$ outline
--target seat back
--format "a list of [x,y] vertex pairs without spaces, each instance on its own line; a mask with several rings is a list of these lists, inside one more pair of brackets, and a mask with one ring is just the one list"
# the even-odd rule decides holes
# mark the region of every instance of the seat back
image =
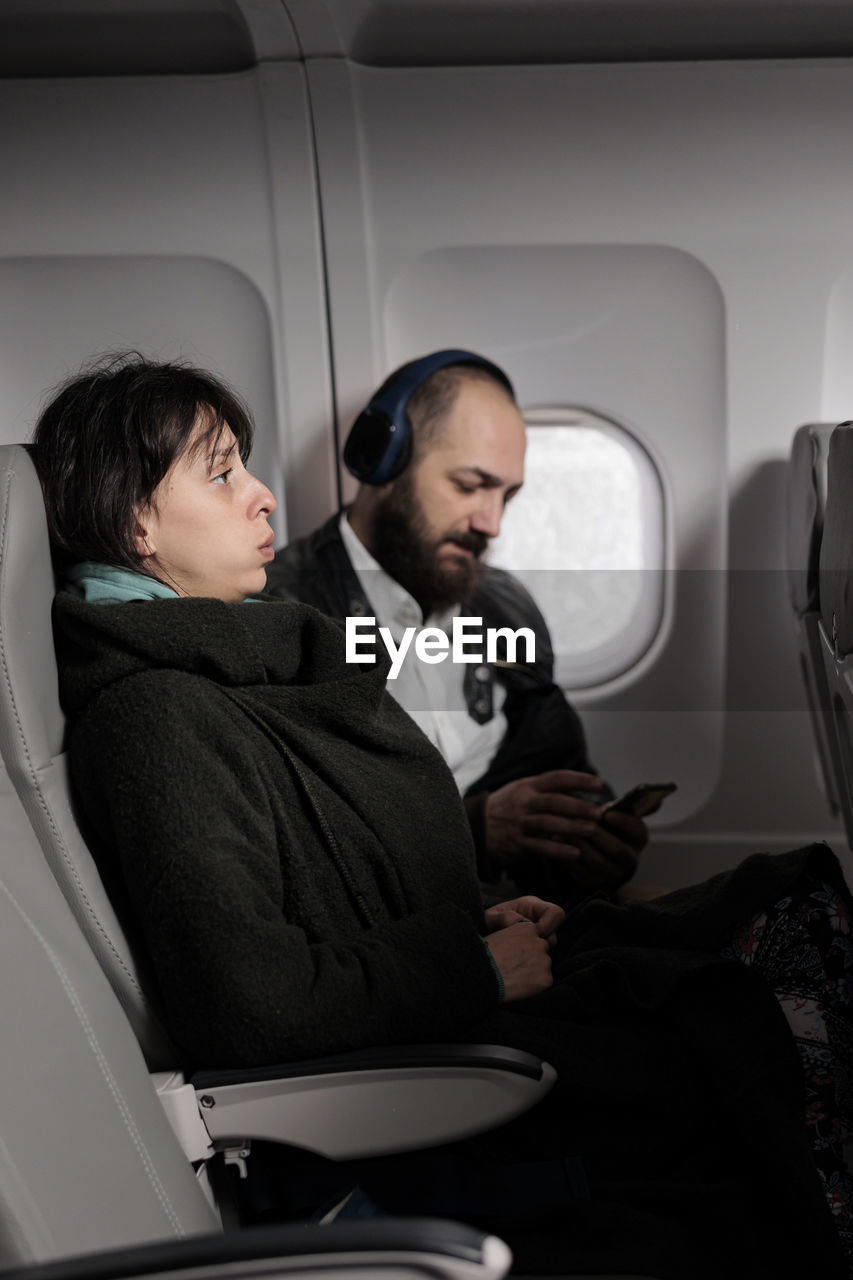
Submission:
[[821,423],[802,425],[794,435],[788,469],[787,500],[787,556],[789,591],[794,614],[794,627],[800,665],[817,751],[819,775],[832,815],[839,812],[839,762],[831,724],[832,714],[818,630],[820,614],[819,568],[826,502],[829,442],[835,424]]
[[0,1040],[3,1046],[0,1076],[0,1275],[26,1280],[33,1274],[54,1280],[83,1280],[87,1277],[180,1275],[227,1280],[250,1274],[308,1276],[422,1276],[426,1280],[502,1280],[511,1259],[500,1241],[448,1223],[391,1221],[231,1233],[230,1244],[166,1117],[128,1020],[52,876],[18,795],[0,764]]
[[832,736],[837,768],[838,793],[849,846],[853,850],[853,424],[845,423],[837,427],[831,437],[828,459],[827,498],[821,547],[819,580],[820,606],[819,638],[824,671],[827,683],[830,709],[827,725]]
[[74,812],[64,748],[65,723],[58,696],[58,677],[52,638],[51,609],[55,586],[42,494],[33,463],[24,445],[0,445],[0,754],[58,884],[127,1014],[152,1070],[173,1066],[177,1059],[151,997],[152,985],[105,891],[100,874],[79,829]]
[[811,423],[799,427],[793,437],[788,470],[787,517],[787,555],[789,586],[793,609],[797,616],[819,611],[819,561],[826,503],[829,442],[835,423]]
[[5,769],[0,767],[0,1036],[3,1054],[0,1075],[0,1268],[211,1231],[219,1225],[167,1121],[129,1023],[46,864],[33,831]]

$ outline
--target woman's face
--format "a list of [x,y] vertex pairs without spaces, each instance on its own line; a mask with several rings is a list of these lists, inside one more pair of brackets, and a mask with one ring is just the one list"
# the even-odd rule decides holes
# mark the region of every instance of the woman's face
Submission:
[[[190,449],[176,461],[153,494],[150,504],[137,512],[137,548],[156,577],[184,596],[210,597],[232,602],[260,592],[266,584],[266,566],[273,557],[273,533],[267,520],[278,504],[270,490],[244,468],[232,430],[226,426],[217,442]],[[196,438],[204,433],[207,424],[197,424]]]

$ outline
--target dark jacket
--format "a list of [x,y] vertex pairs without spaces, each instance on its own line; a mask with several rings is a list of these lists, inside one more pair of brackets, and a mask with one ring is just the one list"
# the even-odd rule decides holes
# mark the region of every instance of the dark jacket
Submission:
[[[480,588],[462,607],[463,615],[482,618],[484,628],[532,628],[536,637],[536,663],[506,666],[466,665],[464,676],[465,696],[470,716],[481,722],[491,718],[494,680],[505,686],[506,733],[486,772],[466,790],[466,807],[474,836],[481,879],[491,881],[500,871],[486,858],[483,842],[483,813],[486,796],[509,781],[559,768],[596,773],[588,758],[584,730],[578,715],[553,680],[553,649],[545,620],[529,593],[511,573],[485,566]],[[373,613],[373,609],[352,566],[340,534],[338,513],[317,530],[279,550],[267,571],[267,594],[310,604],[336,619]],[[555,882],[562,869],[545,859],[531,857],[513,863],[513,878],[526,890],[563,898],[572,885]],[[609,788],[601,794],[604,800],[613,796]]]
[[[497,1005],[498,983],[480,936],[483,920],[470,836],[452,776],[431,746],[384,690],[385,669],[347,666],[339,627],[311,608],[277,602],[231,605],[209,600],[166,600],[91,606],[62,593],[55,606],[64,708],[73,724],[69,748],[73,783],[100,848],[119,858],[135,916],[155,965],[173,1034],[194,1054],[212,1064],[273,1062],[380,1043],[453,1037]],[[445,813],[440,838],[432,819]]]
[[837,862],[820,846],[774,859],[760,855],[715,880],[648,905],[621,908],[601,900],[581,908],[554,953],[555,984],[534,999],[498,1008],[496,979],[479,934],[483,926],[467,825],[453,779],[438,754],[385,692],[382,666],[347,666],[339,627],[309,607],[278,602],[238,605],[189,599],[92,606],[61,593],[54,612],[62,701],[70,720],[69,763],[78,804],[105,866],[118,862],[160,983],[172,1035],[206,1065],[258,1064],[381,1043],[450,1039],[515,1045],[552,1061],[559,1082],[533,1113],[473,1143],[480,1161],[535,1160],[581,1153],[595,1195],[539,1225],[524,1247],[543,1248],[553,1271],[617,1269],[679,1280],[790,1274],[845,1275],[837,1240],[811,1161],[803,1118],[802,1074],[791,1034],[771,992],[757,971],[717,955],[735,925],[784,895],[807,868],[843,887]]

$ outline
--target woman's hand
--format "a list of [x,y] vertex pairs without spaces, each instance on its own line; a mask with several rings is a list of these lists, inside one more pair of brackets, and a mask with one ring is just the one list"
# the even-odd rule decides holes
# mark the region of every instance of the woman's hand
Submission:
[[556,944],[556,933],[565,920],[565,911],[558,905],[550,903],[532,895],[525,895],[516,899],[507,901],[487,909],[485,913],[486,926],[489,931],[505,929],[515,923],[526,922],[533,923],[540,937],[548,941],[550,947]]
[[504,987],[504,1001],[509,1002],[533,996],[549,988],[553,983],[549,941],[540,936],[533,922],[523,919],[486,936],[485,941],[500,972]]

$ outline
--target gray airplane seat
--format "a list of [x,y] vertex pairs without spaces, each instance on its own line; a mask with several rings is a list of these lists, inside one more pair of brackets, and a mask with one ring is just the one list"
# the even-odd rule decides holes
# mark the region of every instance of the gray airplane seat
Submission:
[[820,606],[819,567],[826,501],[829,441],[835,424],[819,423],[802,425],[794,435],[788,469],[787,502],[787,557],[789,592],[794,614],[794,625],[800,665],[817,751],[820,775],[831,812],[838,814],[838,763],[834,735],[828,729],[831,711],[819,633]]
[[823,667],[828,689],[828,710],[826,723],[837,765],[838,794],[849,846],[853,850],[853,423],[843,423],[832,434],[828,452],[827,495],[819,569],[820,612],[819,635]]
[[54,881],[7,774],[0,768],[0,1037],[3,1055],[0,1076],[0,1263],[42,1261],[66,1255],[212,1231],[218,1223],[176,1141],[150,1081],[137,1041]]
[[502,1241],[459,1224],[391,1219],[222,1232],[207,1171],[217,1150],[240,1169],[255,1138],[271,1140],[340,1160],[430,1147],[494,1127],[532,1107],[554,1082],[553,1068],[530,1055],[494,1046],[396,1046],[253,1071],[198,1071],[187,1081],[177,1051],[158,1024],[144,972],[111,904],[75,820],[68,781],[50,621],[54,585],[40,485],[24,446],[0,446],[0,817],[0,1035],[4,1052],[0,1080],[0,1280],[93,1280],[191,1271],[193,1278],[311,1272],[315,1280],[350,1269],[362,1280],[389,1274],[409,1280],[502,1280],[510,1255]]
[[204,1165],[219,1150],[242,1171],[253,1138],[278,1142],[338,1161],[434,1146],[494,1127],[530,1108],[551,1087],[554,1069],[533,1056],[502,1047],[453,1045],[396,1046],[249,1071],[197,1070],[189,1081],[179,1052],[170,1043],[158,1019],[150,981],[111,902],[76,821],[69,783],[50,616],[54,584],[42,494],[32,462],[23,445],[0,446],[0,753],[52,873],[119,1000],[141,1046],[163,1103],[189,1162]]
[[501,1280],[509,1265],[510,1253],[500,1240],[455,1224],[383,1220],[309,1228],[298,1226],[225,1234],[161,1107],[129,1023],[48,868],[8,774],[0,767],[0,1035],[3,1045],[0,1078],[0,1275],[5,1280],[86,1280],[187,1273],[197,1280],[254,1275],[310,1275],[315,1280],[355,1272],[360,1280],[390,1276],[450,1280]]
[[72,811],[64,744],[65,721],[59,704],[57,671],[52,640],[51,607],[55,586],[40,486],[31,460],[22,445],[0,447],[0,662],[4,676],[0,683],[0,752],[54,875],[123,1006],[152,1069],[173,1065],[176,1057],[150,998],[151,985],[143,973],[104,888],[98,869],[80,833]]

